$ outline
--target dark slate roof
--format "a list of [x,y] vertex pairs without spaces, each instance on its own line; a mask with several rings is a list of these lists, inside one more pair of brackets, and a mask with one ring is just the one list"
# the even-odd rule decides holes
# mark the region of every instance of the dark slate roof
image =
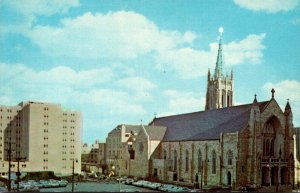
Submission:
[[162,140],[164,136],[167,129],[165,126],[144,126],[144,127],[146,131],[149,136],[150,140]]
[[122,124],[123,125],[119,125],[111,131],[110,130],[109,134],[116,132],[119,132],[122,126],[125,126],[125,132],[128,133],[132,133],[130,132],[134,133],[138,133],[140,130],[140,125],[136,125]]
[[130,132],[134,133],[138,133],[140,130],[141,129],[139,125],[125,125],[125,132],[128,133],[132,133]]
[[[166,126],[167,130],[165,135],[163,141],[172,141],[189,140],[220,139],[220,133],[228,133],[233,132],[240,131],[246,127],[248,123],[251,108],[253,104],[249,104],[224,108],[210,110],[178,115],[156,118],[152,121],[151,125],[162,126]],[[262,112],[269,102],[270,101],[265,101],[257,103]]]

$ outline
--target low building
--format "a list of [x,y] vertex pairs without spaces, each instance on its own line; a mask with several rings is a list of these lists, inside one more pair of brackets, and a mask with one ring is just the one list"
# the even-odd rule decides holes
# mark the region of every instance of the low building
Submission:
[[123,146],[126,141],[127,143],[127,141],[131,135],[137,134],[141,128],[137,125],[131,125],[121,124],[123,125],[119,125],[110,132],[109,132],[107,137],[106,140],[106,159],[107,169],[108,171],[112,170],[112,166],[117,166],[119,161],[118,160],[122,159],[123,150]]
[[106,144],[104,143],[100,143],[97,139],[94,144],[93,143],[91,147],[88,146],[88,144],[84,144],[82,148],[82,171],[94,173],[104,173],[104,171],[106,167],[106,160],[105,162],[106,156]]

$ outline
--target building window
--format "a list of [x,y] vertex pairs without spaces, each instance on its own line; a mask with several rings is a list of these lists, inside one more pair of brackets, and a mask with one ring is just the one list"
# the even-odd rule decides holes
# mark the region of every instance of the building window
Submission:
[[274,156],[274,139],[272,139],[270,145],[270,155],[273,156]]
[[141,141],[139,144],[139,151],[142,152],[144,148],[143,143]]
[[174,167],[174,171],[177,171],[177,152],[178,151],[174,150],[174,160],[172,161],[174,161],[173,165]]
[[163,155],[163,159],[166,160],[167,156],[167,152],[168,151],[164,150]]
[[269,146],[269,140],[267,138],[266,143],[266,147],[265,151],[267,156],[269,156],[270,149]]
[[185,172],[188,172],[189,168],[189,154],[188,150],[186,150],[185,155]]
[[230,96],[228,94],[227,99],[227,107],[231,106],[230,105]]
[[228,165],[232,165],[232,163],[233,155],[231,150],[229,150],[227,154],[227,163]]
[[198,151],[198,173],[201,173],[202,169],[202,156],[200,148]]
[[222,93],[222,107],[224,107],[224,95]]
[[216,153],[213,149],[212,154],[212,174],[216,174]]

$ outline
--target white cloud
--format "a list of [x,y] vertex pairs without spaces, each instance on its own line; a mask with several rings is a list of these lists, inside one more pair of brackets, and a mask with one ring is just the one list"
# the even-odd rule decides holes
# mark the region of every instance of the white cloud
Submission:
[[[166,51],[160,54],[157,59],[157,63],[161,66],[156,66],[161,69],[164,63],[169,66],[182,78],[187,79],[191,79],[199,77],[207,74],[207,69],[213,66],[214,69],[215,65],[217,56],[218,44],[219,43],[215,42],[210,44],[210,49],[207,51],[200,50],[196,50],[191,48],[186,48],[174,49]],[[247,63],[257,64],[262,62],[263,55],[263,51],[265,47],[262,42],[266,35],[264,33],[258,35],[254,34],[250,34],[245,38],[237,42],[235,41],[223,45],[223,52],[225,63],[225,67]]]
[[80,5],[79,0],[62,0],[64,1],[58,0],[26,0],[26,2],[20,1],[2,1],[4,2],[18,11],[26,15],[44,15],[49,16],[58,13],[66,13],[70,7],[77,7]]
[[91,90],[84,93],[80,92],[75,93],[76,98],[77,98],[81,99],[81,103],[88,104],[92,104],[97,106],[103,110],[107,111],[110,115],[127,115],[131,116],[144,115],[146,112],[143,106],[139,104],[133,103],[135,102],[131,100],[132,95],[128,93],[111,89],[94,89],[96,90]]
[[[120,11],[118,12],[110,12],[106,14],[99,13],[93,14],[89,12],[75,18],[63,19],[60,26],[42,26],[40,25],[32,27],[26,34],[35,44],[39,46],[44,53],[52,57],[68,57],[86,60],[102,60],[109,59],[117,62],[132,59],[147,57],[160,65],[170,67],[180,78],[191,79],[206,75],[208,67],[214,67],[216,60],[218,46],[217,42],[211,43],[208,50],[199,50],[192,48],[193,42],[198,36],[196,33],[189,31],[182,33],[178,31],[171,31],[160,29],[151,21],[144,16],[134,12]],[[265,34],[252,34],[239,41],[234,41],[224,45],[225,66],[229,66],[247,63],[259,63],[262,61],[264,45],[262,44]]]
[[[13,65],[0,63],[0,80],[2,83],[0,86],[0,90],[4,93],[0,98],[0,104],[14,105],[24,100],[52,102],[72,106],[82,106],[84,111],[93,114],[93,113],[102,114],[104,110],[109,116],[124,115],[130,117],[140,115],[144,115],[146,112],[143,106],[137,102],[151,98],[151,95],[142,97],[147,94],[146,92],[132,93],[111,89],[104,89],[100,86],[108,82],[113,83],[114,80],[112,79],[113,73],[109,68],[101,68],[77,71],[69,67],[63,66],[56,67],[48,70],[37,71],[21,64]],[[99,108],[94,112],[89,112],[91,109],[87,106],[96,106]]]
[[156,87],[153,83],[146,79],[141,77],[129,77],[122,79],[118,81],[118,84],[121,86],[134,91],[138,91],[151,90]]
[[3,18],[0,21],[0,32],[3,33],[13,32],[16,33],[28,33],[28,31],[37,20],[36,17],[37,15],[50,16],[59,13],[66,13],[71,8],[80,6],[79,0],[26,0],[26,2],[22,1],[14,0],[12,1],[6,0],[1,2],[3,7],[6,6],[10,7],[14,12],[12,12],[14,15],[14,19],[8,18],[9,14],[3,14]]
[[[233,41],[225,45],[224,44],[224,48],[225,62],[229,64],[230,65],[235,65],[244,63],[249,62],[254,64],[258,64],[262,62],[263,52],[262,52],[265,48],[265,47],[262,43],[266,35],[267,34],[263,33],[258,35],[256,34],[251,34],[249,35],[244,39],[238,42]],[[217,45],[215,44],[214,46],[216,50]]]
[[275,98],[283,109],[283,111],[286,104],[288,98],[289,99],[291,106],[293,112],[294,118],[293,117],[295,127],[296,126],[300,126],[300,82],[295,80],[286,80],[276,83],[269,82],[264,84],[262,88],[264,91],[269,93],[272,88],[276,89],[275,90]]
[[265,11],[269,13],[274,13],[282,11],[284,12],[289,11],[296,8],[299,5],[300,1],[298,0],[234,0],[234,4],[235,3],[241,7],[244,8],[255,11]]
[[20,64],[16,65],[2,64],[0,66],[0,74],[2,74],[2,78],[10,80],[13,85],[27,84],[42,85],[71,85],[81,87],[86,87],[96,85],[105,82],[109,81],[113,75],[112,69],[107,68],[100,68],[88,70],[83,70],[77,72],[69,67],[61,66],[55,67],[49,70],[37,71],[32,70],[32,69]]
[[204,110],[205,100],[205,98],[198,99],[200,98],[196,96],[195,95],[195,94],[191,92],[181,92],[174,90],[167,90],[163,92],[165,96],[167,96],[169,99],[168,105],[169,109],[168,112],[161,113],[158,115],[166,115],[183,113],[187,113],[191,112],[200,111]]
[[101,58],[135,58],[139,55],[148,53],[154,51],[159,51],[172,48],[187,43],[191,43],[197,36],[192,32],[186,32],[184,35],[177,31],[171,31],[159,30],[157,26],[142,15],[134,12],[118,11],[120,12],[110,12],[106,14],[93,14],[89,12],[83,15],[73,19],[65,19],[61,21],[62,27],[36,26],[26,35],[47,54],[53,56],[68,56],[80,58],[98,59]]

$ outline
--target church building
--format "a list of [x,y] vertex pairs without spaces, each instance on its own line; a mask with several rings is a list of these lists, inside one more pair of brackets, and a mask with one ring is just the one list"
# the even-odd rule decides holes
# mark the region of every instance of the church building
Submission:
[[[258,101],[255,94],[253,100],[248,104],[234,106],[233,99],[234,94],[233,73],[229,76],[223,73],[224,63],[222,47],[222,37],[220,39],[216,65],[213,75],[208,70],[206,101],[205,110],[197,112],[161,117],[155,117],[148,126],[159,126],[163,132],[158,132],[163,136],[155,136],[155,146],[149,145],[152,138],[146,137],[151,130],[143,129],[130,142],[130,151],[135,153],[135,157],[131,158],[127,155],[133,169],[141,168],[144,163],[148,168],[136,177],[150,178],[169,183],[174,183],[183,185],[216,186],[224,186],[239,187],[243,186],[264,187],[294,184],[294,158],[293,117],[291,107],[288,100],[285,109],[281,109],[275,98],[275,90],[272,88],[270,100]],[[138,163],[139,154],[147,156],[142,165]],[[139,136],[143,136],[144,140],[139,140]]]

